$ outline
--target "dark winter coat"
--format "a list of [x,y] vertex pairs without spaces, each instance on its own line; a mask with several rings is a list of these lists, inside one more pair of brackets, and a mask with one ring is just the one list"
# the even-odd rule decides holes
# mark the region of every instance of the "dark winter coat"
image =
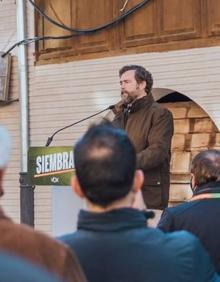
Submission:
[[[201,241],[203,245],[209,253],[212,259],[218,273],[220,273],[220,198],[216,198],[220,195],[220,181],[218,182],[212,182],[201,186],[197,188],[191,201],[184,203],[172,208],[168,208],[164,211],[160,220],[158,226],[162,231],[168,232],[180,230],[186,230],[192,233],[198,237]],[[203,199],[197,199],[198,196],[205,198]]]
[[197,238],[185,231],[166,234],[157,229],[148,228],[146,225],[146,214],[137,210],[129,208],[122,208],[107,212],[99,213],[94,213],[85,211],[81,211],[79,215],[78,225],[78,229],[75,233],[64,236],[61,239],[71,247],[75,251],[77,255],[89,282],[172,282],[187,282],[185,281],[198,282],[218,281],[214,272],[214,268],[211,264],[210,259]]
[[148,208],[157,209],[164,209],[168,204],[169,195],[170,175],[169,171],[170,167],[171,149],[171,141],[173,134],[173,118],[171,112],[165,108],[161,107],[158,103],[157,104],[150,93],[142,98],[135,101],[127,114],[126,110],[116,115],[113,121],[113,125],[120,128],[125,129],[137,152],[138,167],[144,171],[145,180],[144,185],[142,190],[145,203]]

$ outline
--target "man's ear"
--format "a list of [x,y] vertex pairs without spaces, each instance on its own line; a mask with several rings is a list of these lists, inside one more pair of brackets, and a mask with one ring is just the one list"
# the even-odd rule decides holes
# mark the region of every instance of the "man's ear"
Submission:
[[71,178],[71,183],[72,189],[76,195],[77,194],[80,198],[84,198],[85,197],[80,185],[80,184],[76,175]]
[[195,180],[195,176],[192,172],[191,175],[191,189],[194,190],[197,185]]
[[138,83],[139,89],[141,90],[145,90],[146,86],[146,81],[142,81]]
[[133,184],[133,191],[137,192],[141,190],[143,185],[144,179],[144,175],[142,170],[139,169],[135,171],[134,179]]

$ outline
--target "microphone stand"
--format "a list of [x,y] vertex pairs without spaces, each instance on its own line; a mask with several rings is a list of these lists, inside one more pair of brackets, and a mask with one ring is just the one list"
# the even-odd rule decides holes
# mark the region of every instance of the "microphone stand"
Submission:
[[77,124],[82,122],[95,116],[100,114],[105,111],[110,110],[111,110],[116,106],[112,105],[108,107],[103,110],[100,111],[94,114],[80,120],[64,127],[56,131],[48,138],[45,146],[48,147],[51,143],[53,139],[54,136],[61,131],[66,129]]

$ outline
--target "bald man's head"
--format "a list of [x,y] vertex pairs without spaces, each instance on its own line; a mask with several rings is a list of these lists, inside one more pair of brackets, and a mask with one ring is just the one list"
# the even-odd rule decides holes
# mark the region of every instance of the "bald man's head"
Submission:
[[195,156],[192,162],[191,169],[191,173],[193,173],[195,178],[195,182],[197,186],[198,186],[211,182],[220,181],[220,151],[218,150],[207,150],[201,152]]

